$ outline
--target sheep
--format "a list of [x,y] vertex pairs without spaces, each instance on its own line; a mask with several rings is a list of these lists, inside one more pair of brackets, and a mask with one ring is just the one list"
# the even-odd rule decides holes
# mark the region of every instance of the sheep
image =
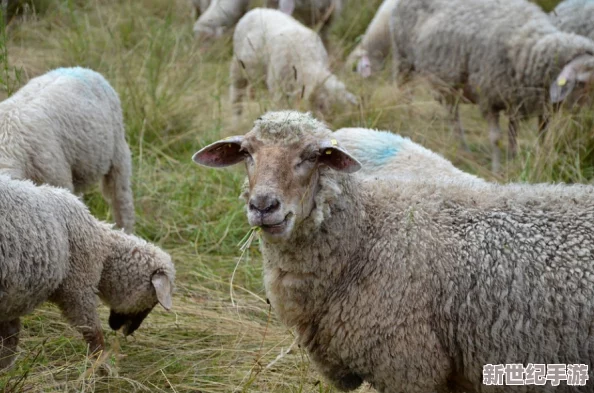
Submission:
[[[508,386],[482,386],[483,365],[514,363],[554,363],[594,365],[594,350],[591,345],[594,314],[594,187],[582,185],[501,185],[493,183],[441,182],[430,179],[408,180],[383,178],[374,182],[355,175],[362,165],[337,142],[328,128],[309,114],[286,111],[263,114],[246,135],[230,137],[206,146],[193,156],[194,163],[217,168],[245,162],[249,187],[244,194],[248,223],[259,228],[266,294],[276,314],[286,326],[294,329],[300,346],[306,350],[319,371],[341,391],[355,390],[364,380],[382,393],[467,391],[505,392]],[[589,387],[559,385],[555,392],[592,391]],[[524,386],[522,392],[542,392],[543,386]]]
[[484,180],[460,170],[449,161],[441,156],[409,139],[390,132],[360,128],[342,128],[334,132],[333,136],[341,146],[362,164],[362,169],[357,174],[373,178],[386,177],[397,177],[405,179],[425,178],[446,179],[471,183],[476,182],[481,184]]
[[560,30],[577,34],[587,37],[594,41],[594,2],[586,0],[564,0],[549,14],[553,24]]
[[211,2],[210,0],[191,0],[191,4],[193,8],[194,12],[194,19],[198,19],[202,13],[203,14],[206,11],[209,6]]
[[341,12],[343,7],[343,0],[267,0],[267,7],[272,8],[277,8],[281,11],[294,17],[305,25],[313,28],[319,27],[320,35],[326,47],[328,40],[328,33],[333,21],[337,19]]
[[130,182],[131,174],[131,154],[125,138],[125,130],[119,97],[102,75],[89,69],[76,67],[57,69],[32,79],[12,96],[0,103],[0,172],[17,179],[29,179],[38,184],[46,183],[79,193],[102,179],[102,194],[111,203],[116,224],[130,233],[133,232],[135,218],[133,198]]
[[215,39],[221,37],[225,32],[233,27],[247,11],[249,6],[249,0],[212,0],[205,12],[200,15],[193,27],[195,38],[202,40]]
[[0,264],[0,369],[7,368],[15,360],[21,317],[28,314],[45,301],[56,303],[70,324],[78,328],[88,344],[91,354],[105,349],[102,330],[97,310],[97,296],[110,307],[109,326],[115,330],[122,328],[125,336],[133,333],[158,302],[167,310],[171,308],[175,271],[170,256],[159,248],[136,237],[125,233],[95,219],[81,201],[66,190],[47,185],[35,186],[30,180],[16,180],[0,174],[0,244],[1,255]]
[[294,101],[302,99],[308,101],[317,110],[327,114],[333,105],[357,104],[357,99],[329,69],[328,55],[320,39],[314,32],[284,13],[273,9],[255,8],[247,13],[238,23],[233,37],[234,55],[230,69],[230,95],[234,113],[237,119],[242,113],[242,102],[249,82],[264,81],[275,102],[287,99]]
[[455,126],[464,145],[464,132],[459,122],[458,103],[461,98],[478,104],[489,125],[490,140],[492,147],[492,170],[499,171],[501,157],[500,144],[499,111],[505,111],[509,118],[509,149],[512,156],[517,152],[516,138],[518,123],[522,118],[539,115],[541,132],[546,126],[545,110],[547,91],[553,104],[565,100],[573,103],[576,97],[581,96],[594,81],[594,42],[576,35],[559,31],[539,7],[523,0],[499,0],[496,5],[480,0],[400,0],[394,10],[391,22],[393,52],[400,84],[404,83],[415,73],[427,76],[450,106]]
[[349,66],[357,64],[356,69],[359,74],[365,78],[369,77],[372,73],[380,71],[383,68],[385,59],[389,56],[391,50],[390,31],[389,24],[392,11],[399,0],[384,0],[366,30],[360,42],[347,59],[347,63]]

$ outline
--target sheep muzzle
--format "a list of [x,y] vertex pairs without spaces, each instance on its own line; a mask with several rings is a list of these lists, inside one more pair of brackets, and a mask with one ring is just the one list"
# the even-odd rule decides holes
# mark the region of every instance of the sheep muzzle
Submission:
[[110,310],[110,314],[108,322],[111,329],[115,331],[119,330],[121,328],[124,335],[127,336],[135,332],[139,328],[141,324],[151,311],[153,307],[147,309],[137,313],[129,313],[127,314],[119,313],[113,310]]

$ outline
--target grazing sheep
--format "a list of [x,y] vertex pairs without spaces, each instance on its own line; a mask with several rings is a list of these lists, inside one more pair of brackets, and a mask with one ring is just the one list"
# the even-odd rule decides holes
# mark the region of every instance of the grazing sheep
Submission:
[[31,181],[15,180],[0,174],[0,244],[0,362],[0,369],[10,366],[15,357],[20,327],[19,317],[30,313],[38,306],[48,300],[58,305],[67,320],[81,331],[92,353],[104,349],[103,335],[97,310],[97,296],[111,308],[109,324],[114,331],[122,327],[125,335],[133,333],[158,302],[166,309],[170,309],[175,272],[170,256],[157,247],[138,238],[124,233],[96,220],[81,201],[65,190],[45,185],[36,187]]
[[199,18],[201,14],[202,14],[206,11],[209,6],[211,2],[210,0],[191,0],[191,3],[193,7],[194,13],[194,19],[195,19]]
[[200,15],[193,28],[194,34],[197,39],[204,40],[221,37],[226,31],[234,26],[247,11],[249,6],[249,0],[212,0],[205,12]]
[[549,14],[553,24],[560,30],[577,34],[587,37],[594,41],[594,2],[590,0],[564,0]]
[[[509,386],[483,386],[483,365],[514,363],[553,363],[594,365],[594,301],[594,187],[581,185],[507,185],[386,179],[370,181],[352,174],[362,167],[340,144],[332,141],[333,133],[309,115],[288,111],[268,113],[258,119],[250,132],[213,143],[196,153],[192,159],[199,164],[218,168],[245,161],[249,185],[244,195],[249,225],[260,227],[265,289],[273,308],[284,324],[296,331],[298,343],[306,349],[319,370],[340,390],[351,391],[367,380],[380,392],[508,392]],[[554,392],[591,392],[591,386],[569,386],[561,383]],[[541,392],[542,386],[523,386],[521,392]]]
[[544,116],[549,93],[551,103],[557,103],[566,100],[573,103],[594,81],[594,42],[577,35],[561,32],[553,26],[547,15],[536,5],[523,0],[499,0],[496,5],[480,0],[400,0],[395,8],[391,22],[394,56],[400,81],[406,81],[414,72],[426,76],[444,96],[451,109],[460,138],[464,142],[463,129],[459,124],[458,103],[461,97],[478,104],[489,125],[490,139],[493,151],[492,165],[495,172],[499,169],[501,160],[500,145],[499,111],[503,111],[509,116],[509,145],[512,156],[517,152],[516,137],[519,119],[539,115],[542,129],[546,123]]
[[242,112],[242,102],[249,82],[253,83],[264,81],[275,102],[290,99],[290,104],[301,99],[308,100],[312,107],[323,113],[328,113],[332,106],[338,104],[344,105],[357,103],[356,97],[348,91],[345,86],[329,69],[328,55],[319,37],[311,30],[284,13],[272,9],[256,8],[247,13],[239,22],[234,33],[234,58],[231,63],[230,72],[231,85],[230,90],[231,101],[235,115],[239,116]]
[[19,179],[29,179],[38,184],[45,183],[79,193],[101,180],[103,196],[111,202],[116,224],[130,233],[133,231],[135,218],[132,192],[130,183],[131,171],[131,156],[126,140],[121,105],[117,94],[103,76],[89,69],[76,67],[72,68],[60,68],[33,79],[13,95],[0,103],[0,173]]
[[403,179],[434,179],[483,183],[484,180],[460,170],[449,161],[438,154],[415,143],[408,138],[404,138],[399,135],[386,131],[381,131],[362,128],[343,128],[334,132],[333,136],[343,148],[362,164],[362,168],[358,174],[373,178],[396,177]]
[[373,73],[379,71],[383,68],[385,60],[389,55],[391,50],[390,29],[389,25],[392,12],[399,0],[384,0],[367,28],[365,33],[360,43],[349,56],[346,63],[350,66],[357,64],[356,70],[362,77],[367,78]]
[[340,15],[343,5],[343,0],[267,0],[267,6],[271,8],[276,8],[285,13],[294,17],[305,25],[315,29],[319,26],[320,36],[327,47],[328,36],[329,30],[333,21]]

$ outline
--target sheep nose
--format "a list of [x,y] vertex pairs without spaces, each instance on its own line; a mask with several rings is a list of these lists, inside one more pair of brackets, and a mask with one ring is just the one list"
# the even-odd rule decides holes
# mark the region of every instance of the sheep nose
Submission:
[[252,197],[249,202],[249,209],[257,212],[261,214],[267,214],[272,213],[279,209],[280,205],[280,201],[275,197],[271,196],[267,196],[257,195],[259,196]]

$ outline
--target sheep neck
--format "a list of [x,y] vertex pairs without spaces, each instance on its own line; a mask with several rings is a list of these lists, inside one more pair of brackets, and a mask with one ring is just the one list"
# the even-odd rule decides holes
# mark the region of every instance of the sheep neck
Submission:
[[130,284],[126,281],[129,276],[126,264],[121,263],[122,256],[127,254],[130,250],[130,246],[129,242],[122,241],[122,236],[127,236],[114,230],[104,223],[103,228],[104,245],[101,277],[98,289],[100,298],[107,304],[111,306],[113,304],[122,303],[127,295],[126,291],[121,290],[124,288],[128,288]]
[[290,239],[281,243],[261,242],[264,266],[264,280],[269,300],[276,312],[287,326],[297,328],[301,333],[311,325],[312,320],[321,318],[326,312],[329,296],[339,290],[352,267],[350,261],[356,260],[360,245],[364,214],[361,196],[355,192],[357,185],[352,177],[346,175],[320,174],[319,189],[315,197],[315,206],[310,215],[298,226]]

